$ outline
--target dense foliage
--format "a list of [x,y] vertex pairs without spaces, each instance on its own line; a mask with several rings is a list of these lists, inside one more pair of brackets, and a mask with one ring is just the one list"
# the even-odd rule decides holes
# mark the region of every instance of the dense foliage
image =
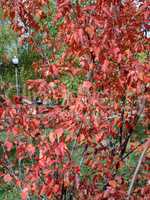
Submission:
[[[39,56],[32,66],[35,72],[35,78],[27,81],[28,89],[33,91],[44,102],[50,103],[46,106],[42,104],[38,106],[34,104],[30,105],[21,103],[19,97],[15,97],[11,100],[6,98],[1,100],[0,115],[0,157],[0,174],[5,182],[13,183],[20,189],[22,200],[31,199],[58,199],[62,200],[77,199],[92,199],[96,200],[105,199],[126,199],[131,175],[134,171],[135,166],[129,164],[132,160],[131,153],[141,145],[140,149],[141,153],[149,134],[148,126],[150,110],[148,106],[149,100],[149,56],[142,62],[137,58],[140,53],[149,53],[149,39],[143,35],[141,28],[143,24],[148,22],[150,2],[144,1],[138,8],[133,0],[128,0],[123,2],[114,0],[110,1],[96,0],[86,4],[82,1],[59,0],[55,1],[42,0],[30,1],[22,1],[0,0],[4,11],[4,17],[9,17],[13,28],[20,36],[19,41],[21,45],[29,45]],[[149,180],[149,158],[147,154],[142,165],[142,173],[138,174],[136,185],[130,199],[148,199],[150,191]],[[137,125],[140,126],[141,133],[137,134]],[[145,141],[141,139],[140,134],[144,135]],[[23,36],[28,33],[28,37]]]

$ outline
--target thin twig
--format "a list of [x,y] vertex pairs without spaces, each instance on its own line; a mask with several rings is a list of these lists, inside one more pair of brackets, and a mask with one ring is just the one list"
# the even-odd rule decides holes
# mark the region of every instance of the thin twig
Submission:
[[144,157],[144,155],[148,149],[149,148],[150,140],[149,140],[147,144],[145,146],[145,148],[144,148],[142,153],[140,157],[136,168],[131,181],[127,194],[127,196],[126,200],[129,200],[130,198],[132,189],[137,175],[140,167],[143,159]]
[[125,115],[124,117],[125,112],[126,98],[126,96],[124,96],[123,99],[122,107],[121,116],[121,121],[122,123],[119,131],[120,135],[119,138],[120,136],[119,141],[120,139],[120,146],[122,146],[123,133],[124,123],[124,119]]
[[142,145],[146,142],[143,141],[139,143],[134,149],[130,151],[119,160],[124,160],[126,158],[131,154]]
[[84,147],[84,149],[82,153],[82,157],[81,158],[79,166],[80,164],[80,168],[84,160],[85,154],[87,151],[88,147],[87,143]]

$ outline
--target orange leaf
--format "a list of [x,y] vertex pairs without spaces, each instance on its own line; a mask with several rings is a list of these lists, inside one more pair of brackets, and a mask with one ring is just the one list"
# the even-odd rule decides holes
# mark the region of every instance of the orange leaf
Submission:
[[110,182],[109,180],[109,184],[112,188],[116,188],[117,186],[117,184],[115,180],[111,180]]
[[94,27],[93,26],[89,26],[85,28],[85,30],[89,35],[91,39],[94,35]]
[[36,9],[36,14],[34,15],[38,18],[41,18],[42,14],[42,10],[38,9],[37,11]]

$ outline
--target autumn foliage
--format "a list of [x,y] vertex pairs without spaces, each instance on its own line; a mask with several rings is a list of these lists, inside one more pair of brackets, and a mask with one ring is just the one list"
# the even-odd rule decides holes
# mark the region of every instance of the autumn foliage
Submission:
[[[0,107],[0,127],[1,133],[5,134],[5,138],[0,140],[1,149],[0,168],[0,175],[5,182],[12,182],[20,189],[22,200],[31,199],[34,195],[38,199],[58,199],[62,200],[73,199],[103,200],[112,199],[126,199],[129,182],[120,172],[124,167],[128,158],[128,154],[136,148],[134,141],[135,130],[138,123],[143,124],[145,137],[149,137],[148,124],[150,111],[148,106],[149,100],[149,59],[142,63],[136,58],[139,53],[149,51],[149,39],[143,35],[142,24],[147,23],[149,16],[149,1],[144,1],[138,8],[132,0],[128,0],[123,2],[115,0],[109,1],[98,0],[86,6],[82,0],[74,3],[69,0],[58,0],[53,4],[47,0],[25,1],[0,0],[4,11],[4,17],[10,17],[13,29],[20,35],[20,45],[27,44],[40,55],[40,60],[33,63],[37,79],[27,81],[28,89],[33,91],[44,101],[50,101],[52,106],[22,104],[21,101],[6,99]],[[142,173],[138,175],[138,180],[143,180],[144,184],[135,186],[130,199],[149,199],[150,187],[148,183],[150,175]],[[77,76],[83,77],[78,87],[77,93],[68,89],[67,85],[60,78],[66,74],[73,78]],[[142,167],[146,171],[150,170],[147,160],[150,159],[146,155]],[[52,12],[52,5],[55,6],[55,13]],[[24,38],[24,33],[29,33],[28,37]],[[131,168],[131,176],[135,169]],[[40,41],[36,38],[40,34]]]

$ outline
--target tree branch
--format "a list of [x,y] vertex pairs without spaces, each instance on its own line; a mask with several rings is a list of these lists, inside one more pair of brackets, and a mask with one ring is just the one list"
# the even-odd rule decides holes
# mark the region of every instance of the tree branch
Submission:
[[144,148],[142,153],[140,157],[136,168],[133,176],[128,190],[127,195],[127,196],[126,200],[129,200],[131,195],[131,193],[134,183],[136,179],[136,177],[138,173],[140,167],[143,159],[144,157],[144,155],[148,149],[150,145],[150,141],[149,139],[146,143],[145,148]]
[[139,104],[139,108],[136,115],[133,123],[134,125],[133,129],[132,127],[129,133],[125,139],[124,144],[123,142],[120,154],[121,159],[122,158],[126,150],[129,140],[131,137],[137,123],[144,109],[145,105],[145,98],[142,98],[140,103]]

